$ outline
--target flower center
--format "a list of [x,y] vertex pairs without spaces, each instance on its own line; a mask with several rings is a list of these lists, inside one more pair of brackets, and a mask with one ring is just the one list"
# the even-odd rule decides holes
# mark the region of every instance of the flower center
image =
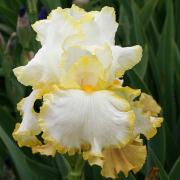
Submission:
[[93,87],[90,85],[85,85],[81,88],[85,91],[88,92],[92,92],[93,91]]

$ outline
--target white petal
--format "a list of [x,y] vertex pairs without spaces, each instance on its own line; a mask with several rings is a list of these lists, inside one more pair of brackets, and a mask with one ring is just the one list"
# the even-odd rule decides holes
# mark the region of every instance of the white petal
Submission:
[[132,47],[127,47],[123,48],[119,46],[113,46],[111,47],[113,56],[113,63],[112,70],[112,74],[115,74],[119,77],[123,75],[125,71],[130,69],[140,61],[142,56],[142,50],[141,46],[137,45]]
[[102,85],[101,81],[103,81],[104,73],[105,70],[102,63],[100,63],[104,60],[99,61],[96,56],[85,49],[82,49],[82,48],[78,46],[74,46],[67,49],[64,54],[62,62],[61,69],[64,69],[64,75],[61,76],[61,86],[67,89],[68,88],[74,89],[79,88],[90,87],[95,87],[99,85],[101,82],[101,87]]
[[52,94],[47,95],[43,98],[45,101],[41,111],[40,120],[40,125],[44,132],[49,136],[50,142],[52,139],[59,144],[69,148],[79,148],[83,144],[91,144],[91,150],[95,153],[99,152],[103,147],[118,144],[122,145],[126,144],[129,140],[132,134],[132,130],[134,121],[134,113],[130,109],[129,103],[125,100],[119,97],[110,91],[99,91],[92,93],[87,93],[83,91],[79,90],[69,90],[65,91],[59,90]]
[[80,8],[77,6],[73,4],[71,8],[64,9],[68,12],[68,14],[74,18],[76,20],[80,20],[82,18],[84,18],[82,17],[88,13],[84,10],[85,9]]
[[34,90],[30,95],[22,100],[21,101],[18,105],[17,107],[19,111],[23,114],[23,119],[20,127],[19,128],[18,132],[20,132],[32,130],[37,131],[39,130],[37,118],[38,117],[37,113],[33,110],[35,100],[37,99],[39,95],[39,91],[38,90]]
[[45,44],[48,32],[49,26],[51,25],[51,21],[49,20],[42,20],[38,21],[33,25],[32,26],[35,32],[37,32],[37,37],[36,39],[41,42],[42,45]]
[[106,69],[111,66],[113,58],[112,57],[112,53],[110,47],[107,45],[102,46],[104,47],[96,47],[94,50],[94,52],[98,60],[103,64],[104,68],[105,69]]
[[92,46],[97,46],[107,44],[105,43],[112,45],[114,44],[115,33],[117,29],[118,25],[116,22],[115,17],[115,13],[113,8],[108,7],[104,7],[100,12],[96,11],[94,11],[87,13],[85,18],[79,23],[80,31],[79,35],[77,37],[77,35],[67,38],[66,41],[65,46],[73,45]]
[[115,32],[116,32],[118,27],[118,23],[116,21],[115,12],[113,8],[109,7],[104,7],[100,12],[95,18],[95,21],[100,29],[100,31],[102,34],[102,39],[103,39],[110,43],[110,44],[114,44]]
[[141,134],[144,134],[147,138],[148,139],[152,138],[157,132],[157,128],[160,127],[163,120],[162,118],[158,117],[153,117],[149,115],[142,112],[142,109],[138,108],[136,108],[134,109],[135,117],[135,122],[134,133],[133,131],[134,136],[137,136]]
[[78,61],[81,57],[86,56],[91,56],[91,54],[88,50],[84,49],[80,48],[82,47],[77,46],[74,46],[70,47],[66,50],[65,51],[63,57],[64,55],[65,60],[66,61],[62,63],[66,63],[64,65],[65,70],[69,70],[68,69],[74,62]]
[[17,106],[18,110],[20,111],[23,118],[21,124],[17,124],[15,131],[13,132],[13,136],[15,140],[17,140],[20,146],[33,146],[39,144],[41,144],[40,143],[36,137],[34,136],[40,133],[40,129],[38,123],[38,115],[34,110],[34,103],[36,99],[40,98],[38,90],[34,90],[29,96],[20,101],[20,102]]
[[59,7],[56,9],[51,11],[50,15],[49,15],[47,20],[41,20],[32,25],[33,29],[37,32],[37,39],[40,40],[42,45],[47,44],[47,42],[50,46],[55,44],[59,45],[63,43],[63,42],[66,37],[74,34],[77,33],[73,20],[70,17],[67,12]]
[[43,46],[37,53],[34,57],[26,66],[22,66],[18,67],[13,70],[18,80],[19,81],[23,84],[27,86],[31,86],[38,87],[46,86],[47,87],[51,85],[49,84],[59,84],[60,70],[60,65],[61,49],[51,47],[51,48],[46,47],[48,46]]
[[157,116],[160,113],[161,109],[159,105],[157,103],[153,98],[153,97],[147,94],[143,93],[141,93],[139,100],[133,102],[132,106],[133,106],[134,111],[136,119],[135,122],[134,135],[136,136],[140,134],[144,134],[147,138],[148,139],[152,138],[157,132],[157,128],[160,127],[162,122],[163,122],[163,118]]

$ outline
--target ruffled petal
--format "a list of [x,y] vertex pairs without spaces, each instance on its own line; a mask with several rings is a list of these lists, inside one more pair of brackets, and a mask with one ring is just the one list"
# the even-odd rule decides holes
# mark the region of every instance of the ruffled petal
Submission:
[[101,37],[103,42],[104,40],[110,43],[110,44],[114,44],[115,43],[114,38],[115,40],[115,32],[116,32],[118,27],[118,23],[116,22],[116,18],[114,8],[110,7],[105,7],[99,12],[101,13],[96,14],[95,18],[95,22],[96,22],[100,30],[102,37]]
[[160,127],[162,122],[163,122],[163,118],[159,117],[158,116],[159,113],[161,109],[159,105],[156,102],[151,96],[144,93],[142,93],[140,98],[139,101],[135,101],[134,104],[134,111],[136,118],[134,131],[134,135],[144,134],[147,138],[148,139],[152,138],[157,132],[157,128]]
[[149,95],[145,93],[141,93],[140,100],[135,102],[136,106],[141,107],[144,113],[148,113],[152,116],[156,116],[160,113],[161,109],[161,108],[157,103],[152,97],[152,96]]
[[41,89],[45,87],[46,88],[51,87],[52,84],[56,84],[56,85],[60,84],[60,82],[59,78],[61,73],[59,67],[61,54],[61,50],[56,48],[51,51],[49,51],[48,47],[44,46],[37,52],[37,53],[33,59],[25,66],[21,66],[14,69],[13,71],[16,76],[18,80],[18,81],[27,86],[32,86],[37,89]]
[[27,86],[32,86],[36,88],[49,87],[53,84],[59,84],[59,80],[61,73],[59,66],[63,49],[62,45],[65,39],[70,36],[77,33],[77,29],[74,23],[71,19],[66,12],[64,12],[61,8],[57,8],[57,9],[52,11],[48,19],[48,20],[37,21],[33,26],[34,30],[38,33],[37,38],[42,42],[42,47],[37,53],[33,59],[25,66],[21,66],[14,69],[14,72],[17,77],[18,81]]
[[66,39],[66,44],[70,46],[71,45],[80,45],[88,47],[91,46],[98,46],[106,44],[106,43],[110,45],[114,45],[114,40],[116,29],[117,31],[118,24],[116,21],[115,16],[115,12],[113,8],[109,7],[104,7],[100,12],[96,11],[91,11],[93,12],[86,13],[85,17],[84,17],[80,20],[78,26],[79,24],[80,31],[79,35],[72,36]]
[[103,151],[104,158],[104,162],[102,167],[102,171],[101,172],[104,177],[108,177],[115,178],[117,177],[119,172],[122,172],[126,175],[124,176],[128,176],[128,172],[132,171],[131,170],[135,173],[139,171],[142,167],[145,162],[147,153],[146,150],[146,146],[143,146],[143,143],[139,140],[134,140],[134,141],[121,149],[120,148],[108,149]]
[[61,63],[61,67],[64,71],[64,75],[61,75],[61,85],[63,88],[82,89],[89,87],[94,90],[99,90],[104,89],[109,86],[110,82],[106,81],[109,79],[108,74],[108,73],[110,69],[112,60],[112,56],[110,48],[107,46],[101,47],[96,47],[93,51],[89,51],[78,46],[74,46],[69,48],[64,52],[63,59]]
[[55,156],[56,150],[54,146],[52,144],[48,143],[49,144],[39,145],[32,147],[32,152],[35,153],[40,153],[42,155],[51,156]]
[[53,93],[44,96],[44,103],[41,110],[40,119],[40,125],[45,135],[44,137],[46,141],[53,143],[57,146],[62,146],[66,148],[75,148],[80,149],[83,144],[90,144],[90,153],[97,154],[101,153],[102,148],[107,147],[113,145],[123,146],[127,144],[130,139],[132,135],[132,131],[134,122],[134,114],[131,110],[128,102],[110,91],[100,91],[89,93],[79,90],[58,90]]
[[71,8],[63,9],[71,16],[75,19],[75,20],[80,21],[87,13],[84,9],[80,8],[77,6],[73,4]]
[[40,98],[40,95],[38,90],[34,90],[29,96],[20,101],[20,102],[17,106],[18,109],[23,117],[21,124],[17,123],[14,131],[13,134],[14,139],[18,142],[19,146],[26,146],[30,147],[41,144],[39,140],[36,137],[36,135],[40,133],[40,129],[38,123],[38,114],[34,111],[33,106],[34,108],[34,103],[36,99]]
[[42,46],[43,45],[45,44],[48,32],[48,30],[51,24],[51,21],[49,20],[40,20],[38,21],[33,25],[32,26],[34,30],[37,34],[36,40],[41,42]]
[[113,58],[112,73],[114,75],[117,77],[121,77],[124,73],[126,71],[130,69],[140,61],[142,56],[142,50],[141,46],[137,45],[136,46],[130,47],[125,47],[125,48],[118,46],[111,46]]
[[[124,98],[130,103],[135,115],[135,125],[133,134],[135,135],[131,138],[133,138],[140,135],[141,134],[145,135],[147,139],[149,139],[153,137],[157,132],[157,128],[160,127],[162,122],[163,122],[163,118],[162,117],[158,117],[159,114],[161,109],[159,105],[156,102],[150,95],[143,93],[138,89],[133,89],[129,87],[121,87],[119,86],[118,88],[114,89],[115,92]],[[138,98],[139,96],[139,100],[135,100]]]
[[128,174],[131,170],[135,173],[139,171],[142,167],[145,162],[147,153],[146,150],[146,146],[144,146],[142,142],[138,137],[137,139],[127,145],[123,147],[112,148],[108,148],[104,149],[101,155],[102,156],[94,156],[93,154],[89,154],[85,152],[83,156],[86,161],[87,159],[91,166],[92,165],[97,165],[101,167],[102,168],[101,173],[104,177],[117,178],[119,173],[122,172],[127,176],[128,176]]
[[42,20],[38,21],[32,25],[33,29],[37,32],[37,40],[39,40],[40,41],[42,45],[47,44],[53,45],[55,44],[60,46],[67,37],[76,33],[77,33],[77,27],[74,22],[70,15],[63,9],[59,7],[56,9],[51,11],[50,15],[48,16],[47,20]]

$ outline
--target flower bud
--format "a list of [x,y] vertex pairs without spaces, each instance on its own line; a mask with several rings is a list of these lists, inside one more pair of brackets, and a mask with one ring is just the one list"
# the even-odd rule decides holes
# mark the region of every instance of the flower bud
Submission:
[[47,11],[45,7],[42,7],[40,10],[38,17],[39,21],[40,20],[46,19],[47,15]]
[[28,49],[30,44],[31,38],[31,30],[29,21],[27,15],[25,11],[25,7],[24,9],[23,6],[21,6],[19,12],[19,16],[17,22],[17,29],[16,27],[17,34],[19,41],[23,48],[27,49],[27,47]]

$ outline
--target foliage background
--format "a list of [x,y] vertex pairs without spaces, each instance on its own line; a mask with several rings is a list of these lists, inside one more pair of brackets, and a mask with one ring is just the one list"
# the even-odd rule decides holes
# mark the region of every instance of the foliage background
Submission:
[[[180,0],[92,0],[88,3],[82,6],[87,10],[98,10],[105,6],[111,6],[115,8],[117,20],[120,24],[116,36],[116,44],[124,46],[131,46],[137,44],[142,45],[144,50],[142,61],[131,70],[126,73],[125,77],[125,84],[135,88],[140,88],[144,91],[152,95],[162,107],[162,113],[165,119],[162,127],[158,130],[158,134],[149,142],[147,142],[148,150],[148,155],[146,163],[141,171],[134,176],[131,172],[127,178],[120,174],[119,179],[139,180],[144,179],[149,180],[153,179],[168,180],[180,180],[180,174],[180,97],[180,9]],[[17,81],[12,72],[14,67],[27,63],[27,59],[31,57],[33,52],[35,53],[39,48],[39,44],[35,40],[35,35],[30,27],[27,20],[31,23],[35,22],[39,18],[43,18],[50,10],[59,6],[66,7],[70,7],[73,2],[66,0],[0,0],[0,179],[41,180],[51,180],[60,179],[65,180],[69,169],[66,165],[65,157],[58,154],[55,158],[37,155],[32,155],[31,150],[27,148],[18,148],[11,135],[16,122],[22,120],[16,110],[16,103],[23,97],[29,94],[31,87],[25,88]],[[100,176],[100,169],[95,166],[91,167],[86,163],[82,179],[93,180],[100,180],[105,178]],[[26,17],[23,16],[25,12],[24,7],[26,7]]]

